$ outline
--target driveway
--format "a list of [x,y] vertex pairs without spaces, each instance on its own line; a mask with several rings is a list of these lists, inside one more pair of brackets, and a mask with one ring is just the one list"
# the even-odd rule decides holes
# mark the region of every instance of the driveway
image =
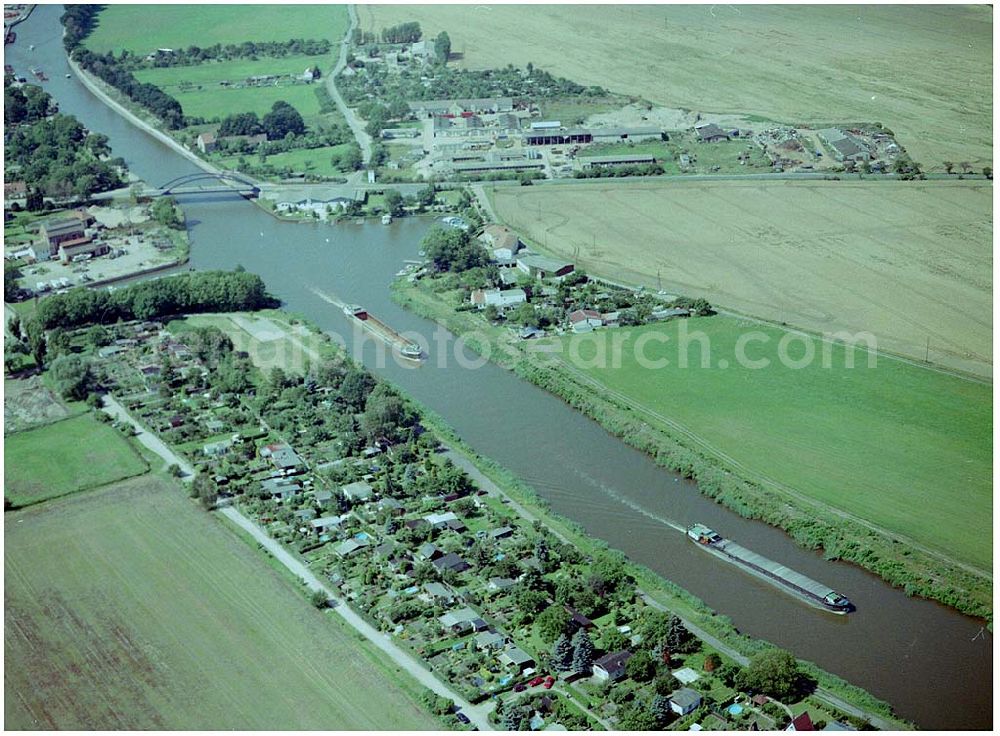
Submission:
[[193,466],[183,458],[177,454],[158,438],[147,430],[136,420],[130,414],[112,395],[104,395],[102,410],[115,419],[129,423],[135,428],[136,432],[135,436],[139,442],[163,459],[166,465],[177,464],[183,472],[182,480],[189,482],[193,480],[195,473]]
[[283,565],[305,582],[310,591],[323,591],[335,604],[334,611],[351,626],[391,658],[394,663],[432,691],[455,702],[479,730],[494,730],[487,717],[493,706],[489,702],[475,707],[439,680],[414,657],[394,644],[388,635],[378,631],[347,606],[344,600],[335,595],[305,564],[286,550],[282,545],[271,538],[256,524],[233,507],[224,507],[218,511],[246,531]]

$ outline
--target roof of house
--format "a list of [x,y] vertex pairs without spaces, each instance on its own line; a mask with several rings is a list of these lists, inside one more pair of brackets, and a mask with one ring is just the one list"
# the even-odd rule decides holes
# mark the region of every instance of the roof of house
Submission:
[[458,518],[455,513],[450,511],[443,513],[434,513],[426,515],[424,518],[427,522],[434,526],[448,523],[453,520],[457,520]]
[[441,624],[447,627],[451,627],[459,624],[470,623],[480,619],[480,615],[475,611],[467,606],[463,608],[452,610],[439,617]]
[[589,309],[583,309],[571,312],[568,316],[569,322],[580,322],[591,319],[602,320],[600,313],[595,310]]
[[430,596],[445,598],[452,598],[454,595],[450,588],[443,584],[438,582],[429,582],[424,585],[424,589]]
[[432,561],[433,565],[440,570],[451,570],[455,572],[461,572],[470,568],[470,565],[454,552],[450,552]]
[[504,590],[516,585],[516,580],[509,578],[493,577],[488,580],[488,585],[498,590]]
[[341,489],[345,495],[353,500],[366,499],[372,497],[372,487],[367,483],[363,481],[358,481],[342,486]]
[[419,546],[417,552],[418,555],[426,558],[431,558],[440,551],[435,545],[429,542],[427,542]]
[[514,665],[521,665],[533,663],[535,659],[517,646],[511,646],[503,651],[499,656],[501,660]]
[[368,546],[367,542],[363,540],[359,540],[351,538],[336,546],[335,551],[338,555],[343,556],[350,554],[360,549]]
[[854,731],[857,730],[849,726],[838,721],[831,721],[826,724],[826,726],[821,730],[826,731]]
[[497,528],[490,530],[490,536],[496,538],[506,536],[513,533],[513,528],[509,526],[505,526]]
[[310,523],[314,528],[337,526],[341,524],[343,520],[338,516],[326,516],[318,518],[312,519]]
[[214,133],[210,132],[204,132],[199,134],[198,138],[202,143],[206,144],[211,143],[216,141],[216,137]]
[[695,706],[701,702],[701,695],[695,690],[688,688],[681,688],[670,694],[670,700],[683,708]]
[[593,667],[599,667],[609,672],[622,668],[625,664],[634,654],[626,649],[621,651],[610,653],[603,656],[593,662]]
[[500,634],[493,631],[483,631],[475,637],[475,645],[479,648],[494,646],[501,644],[506,639]]
[[729,137],[716,123],[709,123],[704,125],[695,127],[695,131],[699,138],[704,139],[715,137]]
[[84,224],[78,218],[67,218],[47,221],[42,226],[46,235],[50,237],[54,235],[66,234],[84,231]]
[[482,238],[488,241],[493,249],[509,249],[515,252],[519,243],[519,239],[516,233],[507,226],[495,224],[485,226]]
[[567,267],[573,269],[573,264],[568,262],[535,254],[527,254],[517,259],[518,264],[547,271],[557,271]]
[[806,711],[793,719],[786,729],[792,731],[816,731],[815,727],[808,712]]

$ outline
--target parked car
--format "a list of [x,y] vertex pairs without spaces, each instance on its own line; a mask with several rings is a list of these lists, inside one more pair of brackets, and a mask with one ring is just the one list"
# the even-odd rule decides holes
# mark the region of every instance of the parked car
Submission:
[[542,684],[545,679],[543,676],[538,676],[529,681],[528,684],[529,687],[534,687]]
[[555,682],[555,679],[551,676],[547,676],[543,684],[543,688],[547,689],[551,689]]
[[513,688],[515,692],[521,692],[525,691],[526,687],[524,683],[518,683]]
[[470,719],[463,713],[460,712],[455,715],[458,721],[464,724],[470,724]]

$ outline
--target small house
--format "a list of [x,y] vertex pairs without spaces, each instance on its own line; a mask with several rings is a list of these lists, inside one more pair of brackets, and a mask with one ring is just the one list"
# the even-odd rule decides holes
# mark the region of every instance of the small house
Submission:
[[502,665],[514,668],[519,674],[526,669],[534,666],[535,662],[532,657],[517,646],[511,646],[503,651],[498,658]]
[[625,650],[607,654],[595,661],[592,666],[594,675],[598,680],[605,681],[616,682],[624,678],[626,673],[626,663],[632,657],[632,652]]
[[216,135],[211,132],[205,132],[197,135],[196,143],[199,150],[204,154],[210,153],[216,150],[218,145]]
[[454,512],[447,512],[440,514],[430,514],[424,517],[424,520],[435,529],[441,529],[447,527],[450,521],[458,520],[458,518]]
[[373,495],[373,489],[369,484],[363,481],[358,481],[342,486],[341,489],[347,499],[353,502],[364,502],[370,500]]
[[689,688],[680,688],[672,693],[669,697],[671,711],[681,716],[691,713],[701,705],[702,699],[701,694],[694,690]]
[[595,310],[589,309],[579,309],[570,313],[568,316],[571,328],[575,332],[586,332],[591,330],[595,327],[599,327],[603,325],[603,320],[601,314]]
[[489,534],[492,539],[497,540],[510,538],[514,534],[514,529],[509,526],[503,526],[503,527],[492,529]]
[[325,534],[339,529],[344,520],[339,516],[325,516],[323,517],[315,518],[310,521],[310,525],[313,532],[318,535]]
[[442,573],[448,571],[459,573],[469,570],[471,566],[458,555],[452,552],[432,560],[432,564]]
[[[784,730],[787,731],[815,731],[816,729],[807,710],[793,719]],[[671,695],[671,700],[674,698]]]
[[505,643],[505,637],[494,631],[484,631],[476,636],[474,640],[476,649],[479,650],[494,650],[503,647]]
[[424,585],[424,591],[431,600],[436,603],[450,604],[454,602],[455,598],[455,593],[447,586],[438,582],[429,582]]
[[415,554],[418,560],[430,561],[434,560],[443,555],[440,549],[434,544],[428,542],[420,545]]
[[707,124],[695,127],[695,133],[699,141],[705,143],[716,143],[724,140],[729,142],[730,136],[715,123],[709,123]]
[[369,546],[367,540],[352,538],[343,542],[335,547],[334,552],[339,556],[345,558],[350,558]]
[[454,633],[461,634],[471,630],[476,631],[482,631],[488,628],[486,622],[482,619],[478,613],[469,607],[450,611],[439,617],[439,621],[445,629],[452,631]]

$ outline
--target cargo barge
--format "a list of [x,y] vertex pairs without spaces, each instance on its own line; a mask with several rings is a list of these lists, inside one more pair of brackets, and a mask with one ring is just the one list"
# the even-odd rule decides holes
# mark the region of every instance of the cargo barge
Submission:
[[813,605],[838,614],[845,614],[855,609],[849,599],[828,587],[776,562],[762,556],[726,539],[713,530],[701,524],[695,524],[687,529],[687,536],[702,548],[795,595]]
[[344,305],[342,309],[346,315],[359,321],[361,325],[390,345],[397,348],[401,356],[409,360],[418,361],[422,360],[424,356],[420,346],[413,342],[406,339],[396,331],[368,312],[363,307],[356,305]]

